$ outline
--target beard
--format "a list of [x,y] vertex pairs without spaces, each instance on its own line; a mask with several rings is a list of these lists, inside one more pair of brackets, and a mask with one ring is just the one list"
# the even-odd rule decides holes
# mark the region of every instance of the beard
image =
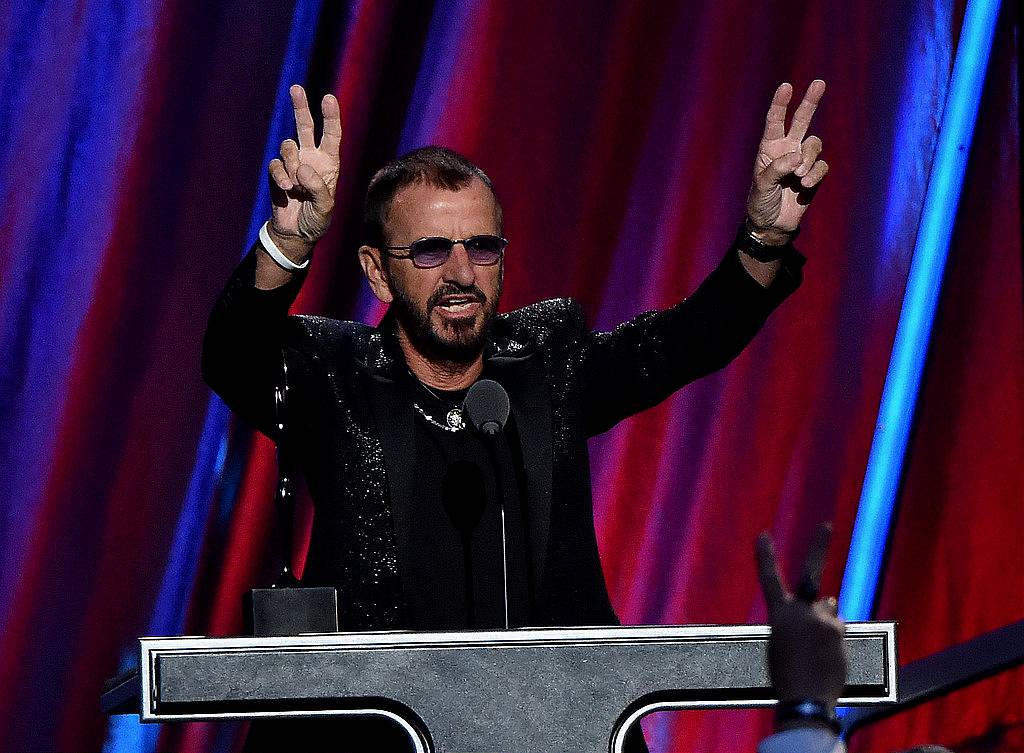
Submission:
[[[405,289],[393,288],[393,306],[396,317],[416,349],[432,360],[460,364],[469,364],[476,360],[483,351],[485,340],[495,317],[502,290],[500,283],[494,299],[489,299],[476,284],[464,287],[447,283],[433,292],[422,309],[407,296]],[[438,306],[443,298],[450,295],[471,295],[481,304],[478,314],[468,321],[447,321],[442,325],[435,326],[431,317],[433,309]]]

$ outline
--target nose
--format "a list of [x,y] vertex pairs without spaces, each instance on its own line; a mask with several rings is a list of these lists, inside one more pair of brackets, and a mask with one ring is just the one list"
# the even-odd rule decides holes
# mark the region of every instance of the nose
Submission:
[[463,243],[457,243],[453,246],[450,256],[443,266],[442,272],[444,281],[456,284],[462,287],[471,286],[475,281],[475,267],[470,260],[468,253]]

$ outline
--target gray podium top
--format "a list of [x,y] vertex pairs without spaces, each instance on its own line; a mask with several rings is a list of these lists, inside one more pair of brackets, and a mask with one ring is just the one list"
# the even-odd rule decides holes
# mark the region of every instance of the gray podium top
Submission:
[[[774,705],[767,667],[767,625],[710,626],[607,627],[492,631],[340,633],[264,638],[141,638],[142,721],[157,721],[370,714],[389,717],[405,729],[419,753],[516,753],[570,751],[577,753],[620,753],[627,728],[653,711]],[[843,705],[889,704],[896,701],[895,623],[890,622],[848,623],[846,637],[850,669]]]

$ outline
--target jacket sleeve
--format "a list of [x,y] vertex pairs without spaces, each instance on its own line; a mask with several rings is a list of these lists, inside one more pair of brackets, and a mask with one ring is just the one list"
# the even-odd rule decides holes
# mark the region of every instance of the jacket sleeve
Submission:
[[830,730],[813,727],[809,728],[796,728],[778,732],[762,740],[758,746],[757,753],[846,753],[846,745]]
[[763,325],[769,315],[802,281],[803,256],[791,249],[772,284],[765,289],[745,271],[735,248],[730,248],[724,259],[691,296],[668,310],[644,313],[609,332],[591,332],[584,338],[580,372],[584,416],[588,435],[593,436],[609,429],[622,419],[655,405],[689,382],[722,368],[737,356]]
[[[294,301],[305,277],[305,272],[297,273],[287,284],[272,290],[262,290],[255,287],[256,255],[253,247],[232,275],[212,311],[205,334],[202,353],[202,374],[207,384],[244,420],[276,440],[274,390],[280,382],[289,308]],[[289,370],[296,359],[289,357]]]

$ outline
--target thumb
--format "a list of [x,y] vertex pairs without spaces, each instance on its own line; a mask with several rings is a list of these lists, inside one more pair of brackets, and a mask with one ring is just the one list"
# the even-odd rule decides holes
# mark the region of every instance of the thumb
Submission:
[[798,151],[793,151],[777,158],[768,164],[758,175],[755,182],[758,191],[765,191],[777,184],[785,177],[793,172],[801,164],[802,160]]

